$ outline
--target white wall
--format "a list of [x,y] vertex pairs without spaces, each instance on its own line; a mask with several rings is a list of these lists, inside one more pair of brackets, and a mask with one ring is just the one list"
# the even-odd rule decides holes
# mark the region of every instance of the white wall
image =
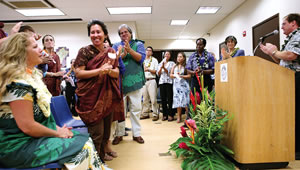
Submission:
[[[237,47],[245,50],[245,55],[252,55],[252,27],[257,24],[274,15],[279,13],[280,21],[281,26],[282,18],[290,13],[300,13],[300,0],[248,0],[244,3],[218,24],[211,30],[209,32],[210,36],[206,35],[203,37],[207,39],[207,49],[212,52],[216,54],[216,57],[219,57],[219,44],[225,40],[228,35],[234,35],[238,39],[238,43]],[[151,45],[155,49],[195,49],[196,45],[194,40],[145,40],[145,46]],[[285,37],[280,29],[280,44],[283,44]],[[246,31],[246,37],[242,36],[243,31]]]
[[[281,26],[282,18],[290,13],[300,13],[300,0],[248,0],[244,3],[227,17],[210,31],[208,31],[212,34],[208,37],[204,37],[208,40],[207,47],[208,51],[211,51],[218,55],[219,52],[219,43],[224,42],[225,38],[229,35],[233,35],[237,38],[238,42],[237,46],[245,50],[245,55],[253,55],[252,50],[252,27],[257,24],[274,15],[279,13],[280,23]],[[283,44],[285,37],[280,29],[280,44]],[[247,33],[246,37],[241,36],[243,31]]]
[[[300,13],[300,0],[248,0],[208,32],[210,32],[210,36],[204,36],[207,40],[207,47],[208,51],[214,52],[218,58],[219,56],[219,43],[223,42],[228,35],[234,35],[238,40],[237,46],[245,50],[246,55],[252,55],[252,26],[253,26],[278,13],[280,18],[280,24],[283,17],[290,13]],[[56,43],[56,48],[64,46],[70,48],[70,56],[67,62],[69,64],[70,59],[76,57],[79,49],[91,43],[87,33],[86,23],[51,23],[47,24],[27,24],[34,27],[35,30],[42,35],[51,34],[55,37]],[[155,49],[195,49],[196,45],[194,40],[145,40],[145,46],[151,45]],[[118,27],[123,23],[116,22],[114,23],[106,23],[109,31],[109,35],[113,43],[121,40],[119,38],[117,33]],[[136,31],[135,22],[125,22],[132,28],[135,33]],[[282,45],[285,37],[280,30],[280,40]],[[4,29],[8,33],[12,25],[7,24]],[[242,34],[243,30],[247,32],[247,36],[243,38]],[[42,48],[41,40],[39,42]]]
[[155,49],[153,50],[158,50],[175,49],[190,49],[192,50],[196,48],[196,45],[195,40],[144,40],[145,42],[145,47],[150,46],[151,46]]

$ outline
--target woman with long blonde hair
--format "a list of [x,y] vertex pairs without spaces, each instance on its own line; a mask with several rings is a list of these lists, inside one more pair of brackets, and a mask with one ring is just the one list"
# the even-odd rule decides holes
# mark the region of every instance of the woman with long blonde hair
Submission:
[[24,48],[24,44],[26,44],[27,39],[18,39],[15,37],[10,39],[11,43],[5,43],[1,44],[0,53],[1,58],[0,63],[0,102],[1,100],[3,95],[5,95],[6,91],[6,85],[10,84],[11,82],[19,77],[21,77],[25,75],[26,67],[27,66],[22,63],[26,63],[26,48]]
[[60,164],[64,164],[67,169],[102,169],[102,164],[96,152],[93,144],[88,134],[82,134],[76,131],[72,131],[67,127],[58,127],[50,111],[50,107],[51,95],[42,80],[42,74],[34,66],[42,62],[42,52],[33,36],[27,33],[17,33],[4,41],[0,48],[0,149],[0,165],[6,168],[28,168],[37,167],[49,163],[58,161]]

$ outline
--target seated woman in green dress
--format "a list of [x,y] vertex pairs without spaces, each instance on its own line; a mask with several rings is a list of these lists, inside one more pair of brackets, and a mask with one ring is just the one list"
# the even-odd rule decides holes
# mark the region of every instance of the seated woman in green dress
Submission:
[[91,169],[105,169],[99,158],[92,142],[88,134],[82,134],[76,131],[71,130],[67,127],[58,127],[50,111],[50,107],[51,95],[42,80],[42,74],[34,67],[42,62],[42,51],[33,37],[27,33],[17,33],[3,42],[0,47],[0,167],[9,168],[27,168],[36,167],[53,162],[64,164],[67,169],[78,169],[82,170]]

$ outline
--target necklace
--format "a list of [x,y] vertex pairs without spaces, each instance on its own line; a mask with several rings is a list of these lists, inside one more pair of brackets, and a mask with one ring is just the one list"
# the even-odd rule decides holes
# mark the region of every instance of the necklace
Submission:
[[[42,111],[45,117],[49,117],[51,112],[50,111],[50,104],[52,95],[51,95],[46,86],[43,82],[41,78],[38,74],[38,73],[37,69],[32,70],[28,68],[26,68],[26,71],[27,73],[24,80],[30,85],[37,91],[36,98],[37,96],[37,103],[40,108]],[[29,72],[27,72],[27,70],[31,71],[31,73]]]
[[239,49],[240,48],[235,48],[230,54],[231,57],[235,55]]
[[197,57],[196,61],[197,59],[197,63],[198,67],[199,67],[203,70],[208,69],[208,58],[207,54],[208,54],[206,50],[204,48],[204,62],[201,66],[200,61],[200,57],[198,53],[196,57]]
[[26,68],[26,72],[29,74],[32,74],[33,70],[32,72],[32,69]]
[[291,33],[287,38],[287,40],[284,40],[284,44],[282,46],[281,50],[282,52],[285,48],[285,47],[290,40],[300,29],[300,27],[299,27]]
[[152,56],[150,56],[150,61],[148,62],[146,67],[150,67],[151,65],[152,60]]

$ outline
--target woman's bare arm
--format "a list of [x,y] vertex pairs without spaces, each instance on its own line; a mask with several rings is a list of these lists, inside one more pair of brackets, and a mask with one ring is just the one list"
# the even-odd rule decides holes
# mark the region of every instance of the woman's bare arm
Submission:
[[18,127],[26,134],[33,137],[52,137],[69,138],[73,136],[73,134],[70,130],[65,127],[60,128],[56,131],[49,128],[39,123],[34,120],[33,108],[33,104],[31,101],[25,100],[17,100],[9,103],[10,106]]

